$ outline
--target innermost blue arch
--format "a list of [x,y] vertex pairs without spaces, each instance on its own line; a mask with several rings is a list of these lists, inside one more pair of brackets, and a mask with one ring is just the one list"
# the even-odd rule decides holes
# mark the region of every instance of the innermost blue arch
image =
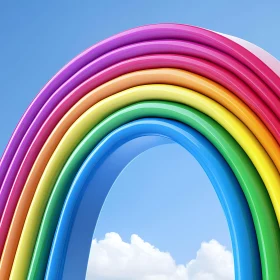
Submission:
[[118,176],[125,166],[141,153],[150,148],[175,141],[189,151],[200,163],[210,180],[216,192],[225,213],[231,236],[234,258],[236,279],[256,280],[261,279],[261,268],[257,241],[251,214],[242,190],[227,163],[213,145],[203,136],[192,128],[178,122],[164,119],[149,118],[131,122],[117,129],[104,138],[88,157],[80,169],[72,185],[64,205],[53,243],[45,279],[84,279],[86,272],[90,248],[93,234],[102,206],[111,187]]

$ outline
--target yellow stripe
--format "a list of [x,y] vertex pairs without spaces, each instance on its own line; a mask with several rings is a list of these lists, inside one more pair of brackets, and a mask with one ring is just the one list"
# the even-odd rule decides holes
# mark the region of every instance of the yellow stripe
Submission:
[[28,268],[28,261],[31,257],[43,214],[56,179],[66,161],[73,150],[82,139],[93,127],[107,116],[115,111],[133,103],[145,100],[163,100],[176,102],[188,105],[210,116],[226,129],[236,140],[248,155],[257,169],[265,184],[270,196],[279,222],[280,220],[280,176],[274,164],[261,145],[249,129],[236,117],[222,106],[211,99],[191,90],[175,86],[167,85],[145,85],[128,89],[105,99],[96,104],[82,115],[71,127],[64,136],[51,158],[45,170],[39,183],[33,200],[29,210],[18,247],[13,266],[10,279],[15,280],[20,280]]

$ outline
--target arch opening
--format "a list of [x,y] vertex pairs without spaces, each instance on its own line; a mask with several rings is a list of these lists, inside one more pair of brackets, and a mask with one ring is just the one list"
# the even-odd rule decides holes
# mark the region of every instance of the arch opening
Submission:
[[[133,159],[121,172],[112,186],[103,205],[95,228],[90,250],[86,276],[87,280],[98,279],[104,277],[121,279],[138,277],[174,277],[179,273],[182,279],[194,277],[193,267],[202,262],[205,264],[200,272],[227,275],[234,280],[234,270],[231,239],[225,215],[214,189],[207,175],[195,157],[179,144],[174,142],[170,144],[156,146],[142,153]],[[224,261],[223,266],[219,265],[218,256],[213,253],[218,251]],[[212,271],[211,267],[221,267],[227,267],[227,271]],[[212,260],[215,264],[209,268],[209,264]]]

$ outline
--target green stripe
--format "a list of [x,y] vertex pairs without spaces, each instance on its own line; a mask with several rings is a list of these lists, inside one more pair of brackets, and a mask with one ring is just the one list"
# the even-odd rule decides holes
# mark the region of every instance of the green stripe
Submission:
[[43,279],[45,272],[54,235],[63,205],[72,182],[75,176],[83,162],[100,140],[101,140],[109,133],[120,126],[133,120],[145,117],[155,117],[166,118],[176,120],[192,127],[198,131],[208,139],[219,151],[223,156],[233,171],[246,197],[253,219],[257,235],[261,259],[263,279],[272,280],[280,280],[280,237],[278,223],[268,194],[263,182],[251,161],[239,145],[225,129],[220,126],[217,122],[204,114],[190,107],[176,103],[159,101],[148,101],[134,104],[124,108],[116,112],[109,116],[96,126],[90,132],[80,143],[73,152],[64,167],[57,180],[48,203],[43,219],[37,239],[28,275],[28,280],[34,280]]

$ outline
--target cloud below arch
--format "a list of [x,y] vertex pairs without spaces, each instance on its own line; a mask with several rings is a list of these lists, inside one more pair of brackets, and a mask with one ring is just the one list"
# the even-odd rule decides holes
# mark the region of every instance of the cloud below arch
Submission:
[[229,251],[216,240],[212,240],[208,242],[202,242],[195,259],[186,264],[177,264],[170,253],[161,251],[156,247],[145,241],[135,234],[132,235],[129,243],[123,241],[121,237],[118,233],[111,232],[106,234],[104,239],[99,241],[94,239],[92,243],[86,278],[88,280],[181,280],[234,280],[234,266],[232,253]]

